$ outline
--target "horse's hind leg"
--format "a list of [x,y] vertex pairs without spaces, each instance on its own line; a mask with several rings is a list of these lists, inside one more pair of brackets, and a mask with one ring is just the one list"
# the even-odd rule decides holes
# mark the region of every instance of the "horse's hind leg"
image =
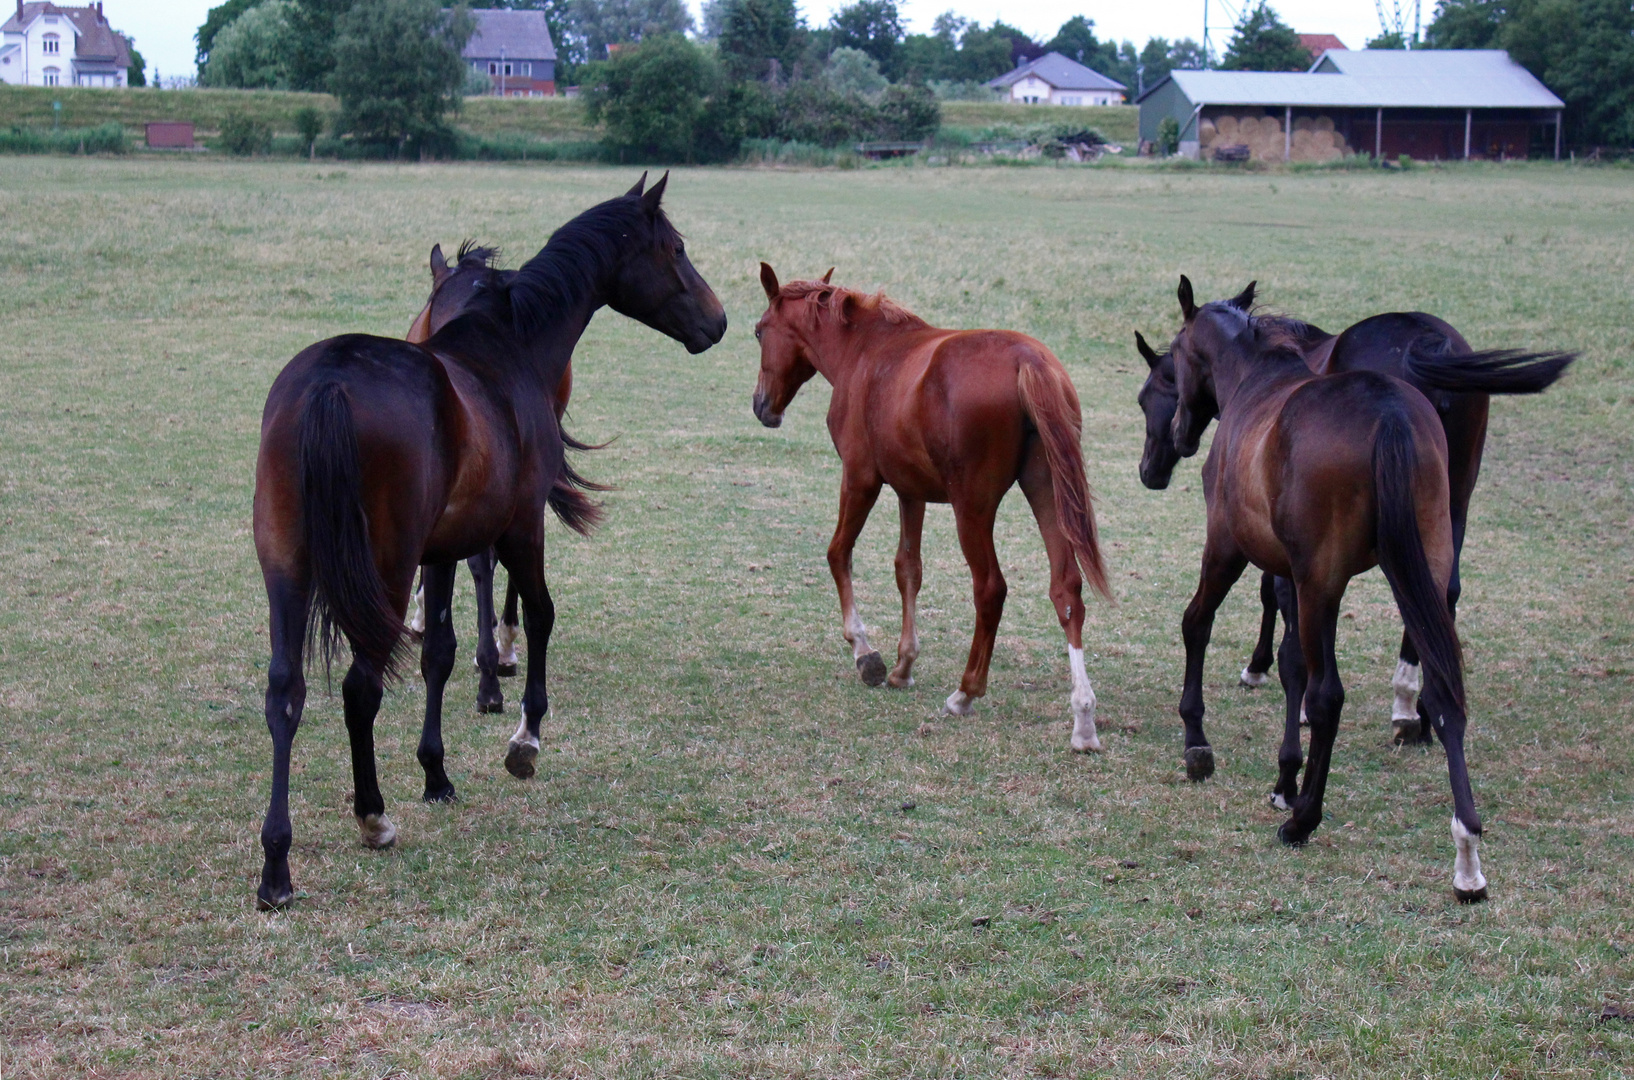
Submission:
[[921,538],[925,509],[925,502],[899,497],[901,536],[895,562],[896,579],[902,599],[903,611],[897,663],[888,678],[890,685],[896,687],[908,687],[913,685],[911,669],[919,654],[919,640],[916,626],[917,596],[922,580]]
[[887,670],[878,652],[869,645],[864,624],[855,604],[852,576],[852,555],[855,543],[879,494],[881,480],[857,481],[848,476],[842,478],[840,515],[826,555],[835,581],[842,611],[842,628],[846,641],[852,645],[854,660],[863,681],[870,686],[878,686],[886,682]]
[[1275,575],[1265,571],[1261,577],[1260,594],[1262,606],[1262,616],[1259,636],[1253,653],[1247,665],[1240,674],[1240,684],[1255,689],[1268,683],[1268,674],[1272,661],[1279,604],[1277,595]]
[[1278,829],[1278,837],[1290,845],[1302,845],[1321,822],[1324,796],[1345,695],[1337,666],[1335,647],[1340,604],[1345,590],[1343,580],[1335,587],[1320,581],[1308,581],[1297,585],[1298,625],[1301,649],[1305,655],[1308,678],[1305,694],[1305,706],[1310,728],[1310,748],[1300,794],[1294,802],[1292,816]]
[[499,655],[494,640],[493,582],[495,559],[494,552],[490,549],[466,561],[472,575],[478,610],[478,629],[474,663],[479,673],[478,710],[482,713],[503,713],[503,695],[498,676]]
[[306,691],[302,654],[309,603],[308,586],[269,573],[267,577],[270,617],[271,657],[268,666],[268,683],[265,701],[265,717],[273,745],[273,768],[269,806],[260,835],[265,857],[262,880],[257,893],[258,908],[265,910],[280,908],[294,896],[287,859],[293,836],[288,806],[289,770],[292,744],[303,714]]
[[528,779],[535,775],[535,764],[540,747],[540,724],[549,707],[546,684],[548,649],[555,618],[555,609],[544,578],[542,537],[533,536],[524,540],[510,540],[499,547],[498,554],[520,596],[529,652],[519,726],[508,744],[504,767],[518,779]]
[[1308,680],[1308,674],[1299,635],[1299,617],[1297,599],[1292,581],[1284,578],[1274,578],[1274,594],[1284,618],[1285,631],[1277,660],[1280,680],[1285,692],[1285,731],[1278,758],[1279,774],[1270,801],[1275,808],[1290,812],[1299,789],[1299,771],[1303,764],[1300,729],[1305,710],[1304,703]]
[[1096,699],[1087,673],[1082,646],[1083,606],[1081,573],[1073,550],[1059,527],[1054,498],[1053,483],[1041,451],[1030,455],[1022,477],[1022,487],[1039,527],[1046,549],[1050,570],[1050,596],[1066,638],[1072,685],[1070,702],[1073,721],[1070,743],[1072,750],[1080,752],[1100,752],[1103,748],[1096,729]]
[[384,813],[384,804],[378,781],[374,748],[373,727],[383,695],[383,678],[374,666],[354,652],[354,661],[342,685],[345,720],[350,742],[354,782],[354,809],[363,842],[366,846],[379,849],[391,846],[396,836],[396,827]]
[[421,669],[426,691],[425,715],[417,756],[425,774],[424,800],[428,802],[455,801],[456,793],[444,770],[444,748],[441,731],[444,691],[454,666],[457,644],[451,616],[451,602],[456,568],[454,564],[426,565],[422,571],[422,577],[427,623],[422,649]]
[[513,577],[508,574],[506,598],[502,616],[496,631],[498,658],[497,674],[502,677],[514,677],[518,670],[518,657],[515,647],[520,619],[518,613],[519,594]]
[[1428,728],[1420,719],[1418,697],[1421,686],[1421,672],[1418,653],[1404,631],[1399,651],[1398,663],[1392,678],[1393,699],[1392,710],[1393,741],[1397,744],[1418,742],[1428,738]]
[[959,540],[972,574],[976,621],[967,665],[958,689],[949,696],[945,704],[946,712],[956,715],[967,715],[973,710],[973,700],[985,694],[994,643],[1007,593],[1007,585],[1002,574],[993,539],[993,526],[997,508],[997,499],[990,505],[971,506],[955,501],[954,510]]
[[1206,780],[1215,770],[1214,756],[1203,729],[1204,705],[1202,692],[1203,668],[1215,613],[1246,566],[1247,560],[1231,541],[1210,535],[1205,545],[1198,589],[1183,615],[1182,634],[1186,652],[1185,680],[1179,710],[1185,729],[1184,761],[1188,778],[1194,781]]

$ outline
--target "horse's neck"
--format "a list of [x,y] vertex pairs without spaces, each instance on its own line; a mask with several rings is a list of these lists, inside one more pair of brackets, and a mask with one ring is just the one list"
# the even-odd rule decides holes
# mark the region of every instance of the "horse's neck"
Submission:
[[1269,355],[1241,353],[1214,363],[1213,377],[1218,414],[1223,418],[1233,406],[1289,380],[1301,380],[1316,377],[1298,354],[1281,352]]
[[881,347],[884,338],[901,331],[920,328],[891,323],[871,314],[848,325],[840,325],[838,318],[822,320],[811,342],[811,353],[815,358],[814,366],[832,386],[841,387],[861,368],[864,354]]

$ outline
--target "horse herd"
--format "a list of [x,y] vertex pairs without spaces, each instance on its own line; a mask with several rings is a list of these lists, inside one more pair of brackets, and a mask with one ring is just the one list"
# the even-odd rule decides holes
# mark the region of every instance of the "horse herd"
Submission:
[[[477,580],[479,708],[500,711],[499,673],[513,673],[517,601],[529,647],[519,725],[506,750],[507,771],[531,778],[548,701],[544,671],[555,611],[544,576],[545,510],[582,532],[599,517],[564,450],[579,447],[559,425],[571,388],[571,354],[594,313],[605,304],[701,353],[723,338],[727,316],[660,207],[668,176],[579,214],[517,271],[497,270],[487,249],[463,247],[453,267],[432,251],[433,294],[405,340],[349,334],[306,347],[277,376],[265,406],[256,472],[253,533],[269,599],[271,653],[265,706],[274,759],[258,905],[275,910],[290,901],[289,756],[305,703],[305,654],[351,656],[342,691],[362,842],[383,849],[396,839],[377,780],[372,729],[386,682],[402,671],[411,635],[406,616],[418,567],[426,712],[418,750],[428,802],[456,798],[443,766],[442,695],[456,658],[450,606],[457,561],[467,559]],[[1291,812],[1278,836],[1300,845],[1317,826],[1344,696],[1333,653],[1339,605],[1350,577],[1381,566],[1406,625],[1395,681],[1397,741],[1440,739],[1446,751],[1454,805],[1455,895],[1470,902],[1487,895],[1477,851],[1481,828],[1464,762],[1465,692],[1453,615],[1468,506],[1484,446],[1489,394],[1541,392],[1574,360],[1565,353],[1475,352],[1449,325],[1421,313],[1376,315],[1335,336],[1294,320],[1253,314],[1254,285],[1230,300],[1198,305],[1185,277],[1179,291],[1183,326],[1162,354],[1136,336],[1150,370],[1138,400],[1147,422],[1141,481],[1161,489],[1213,420],[1220,421],[1203,473],[1208,521],[1199,587],[1185,613],[1184,768],[1198,782],[1213,774],[1214,758],[1203,728],[1202,669],[1214,613],[1250,561],[1264,571],[1262,635],[1242,682],[1265,683],[1278,611],[1286,624],[1277,660],[1287,704],[1273,803]],[[753,413],[774,428],[803,384],[819,373],[833,386],[827,426],[842,460],[840,518],[827,555],[840,597],[843,630],[864,683],[911,686],[925,504],[950,502],[974,587],[976,626],[965,671],[945,709],[967,715],[983,693],[1006,590],[992,535],[1003,495],[1019,483],[1037,521],[1050,562],[1050,596],[1068,641],[1073,750],[1101,750],[1082,642],[1084,580],[1110,599],[1080,444],[1081,406],[1063,365],[1045,345],[1019,332],[939,330],[886,299],[818,280],[783,282],[762,262],[767,309],[754,328],[762,355]],[[897,495],[902,528],[895,566],[904,612],[893,667],[870,644],[852,592],[851,550],[883,486]],[[512,592],[496,647],[491,585],[496,562],[507,568]],[[1310,761],[1301,757],[1301,721],[1310,724]]]

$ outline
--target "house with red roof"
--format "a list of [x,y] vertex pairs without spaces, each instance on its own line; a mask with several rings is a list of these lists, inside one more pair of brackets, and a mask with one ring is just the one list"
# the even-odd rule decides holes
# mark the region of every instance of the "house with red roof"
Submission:
[[109,26],[100,1],[87,7],[65,7],[52,3],[17,0],[15,12],[0,26],[0,81],[12,85],[122,87],[128,84],[127,75],[131,62],[129,40]]

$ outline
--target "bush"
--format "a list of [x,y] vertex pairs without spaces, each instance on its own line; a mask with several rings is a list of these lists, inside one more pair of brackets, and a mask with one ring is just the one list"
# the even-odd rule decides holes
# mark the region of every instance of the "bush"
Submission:
[[60,153],[73,154],[108,153],[123,154],[130,150],[130,140],[122,125],[113,122],[90,127],[57,129],[28,129],[13,126],[8,132],[0,133],[0,153],[29,154]]
[[445,12],[435,0],[375,0],[358,4],[337,19],[333,52],[335,65],[329,81],[341,107],[337,127],[366,141],[393,144],[398,154],[417,148],[421,156],[437,155],[453,145],[454,136],[443,117],[458,110],[468,68],[459,54],[474,25],[464,7]]
[[878,102],[874,133],[877,139],[907,141],[924,139],[934,134],[940,125],[941,117],[940,105],[927,87],[898,84],[887,89]]
[[1168,156],[1174,153],[1178,149],[1179,139],[1179,127],[1178,122],[1174,117],[1170,116],[1162,119],[1158,127],[1156,143],[1157,152],[1159,156]]
[[217,143],[221,148],[234,155],[247,156],[270,153],[273,139],[273,131],[270,123],[239,112],[230,112],[223,121]]

